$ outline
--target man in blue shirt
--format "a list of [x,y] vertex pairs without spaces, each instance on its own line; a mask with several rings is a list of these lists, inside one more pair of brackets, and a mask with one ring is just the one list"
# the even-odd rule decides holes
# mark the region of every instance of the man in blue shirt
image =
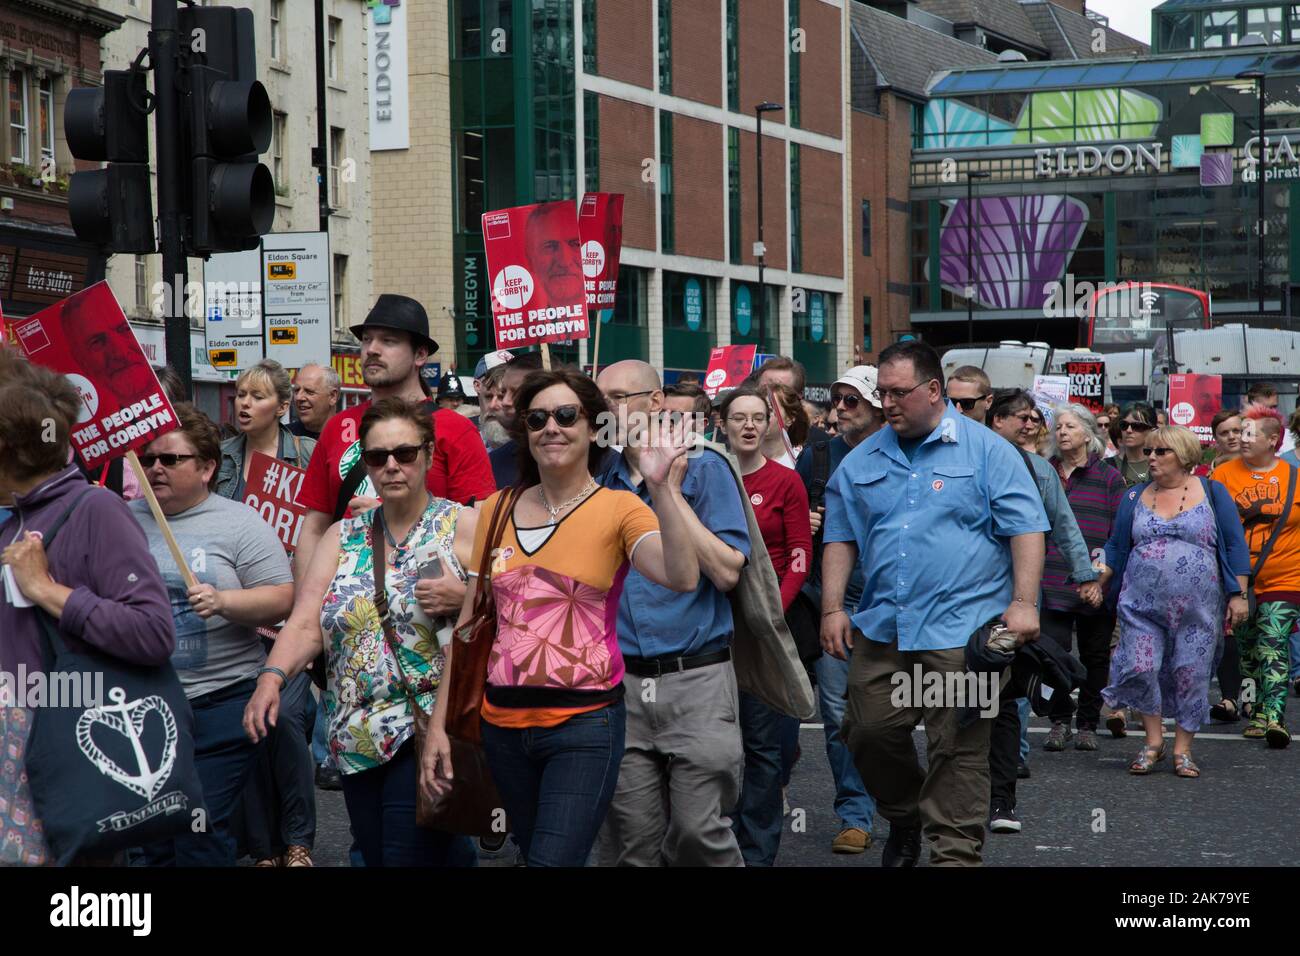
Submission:
[[[833,853],[862,853],[871,845],[875,806],[862,781],[841,733],[849,665],[845,660],[823,653],[815,662],[815,673],[828,759],[835,783],[834,808],[841,825],[832,843]],[[827,442],[827,481],[850,451],[884,426],[884,419],[880,401],[873,396],[877,385],[877,369],[865,364],[849,369],[831,387],[831,404],[837,411],[838,434]],[[798,601],[807,601],[813,621],[820,620],[821,594],[820,538],[816,537],[824,518],[824,505],[811,513],[815,537],[812,562]],[[817,438],[809,438],[795,466],[812,498]],[[843,607],[849,612],[856,610],[864,586],[860,568],[853,566],[846,588]]]
[[[648,866],[673,865],[702,866],[742,866],[742,856],[728,817],[739,800],[743,763],[736,678],[729,654],[734,621],[726,592],[735,586],[750,550],[745,510],[728,464],[712,451],[689,457],[681,491],[696,517],[690,528],[703,574],[695,592],[678,593],[651,583],[632,568],[626,576],[618,610],[617,633],[624,660],[627,715],[626,745],[616,789],[600,839],[601,865]],[[663,394],[657,372],[645,362],[628,360],[601,370],[597,382],[619,422],[617,440],[623,451],[612,457],[598,481],[607,488],[631,491],[648,502],[649,494],[638,470],[639,448],[648,421],[661,413]]]
[[[991,431],[960,415],[945,399],[938,353],[924,343],[909,341],[890,346],[880,354],[877,391],[889,424],[846,456],[827,488],[822,567],[822,647],[842,659],[851,651],[844,733],[864,783],[891,827],[881,865],[910,866],[918,863],[923,826],[935,865],[979,865],[989,804],[988,750],[991,719],[977,719],[959,728],[958,709],[986,704],[969,698],[980,690],[966,675],[965,647],[973,632],[999,616],[1021,641],[1035,641],[1039,632],[1038,597],[1048,522],[1034,482],[1015,449]],[[844,610],[845,588],[854,562],[860,562],[865,588],[853,617]],[[924,719],[928,741],[928,770],[921,770],[912,738],[913,729]]]

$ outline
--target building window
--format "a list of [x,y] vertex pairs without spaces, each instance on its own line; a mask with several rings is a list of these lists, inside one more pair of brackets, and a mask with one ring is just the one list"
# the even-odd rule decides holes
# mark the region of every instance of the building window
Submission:
[[671,10],[672,0],[658,0],[658,50],[659,92],[670,95],[672,91],[672,44],[671,27],[672,19]]
[[29,117],[26,73],[16,70],[10,73],[9,82],[10,146],[10,162],[26,163],[28,159],[28,139]]
[[340,328],[346,326],[348,320],[346,290],[347,255],[335,254],[333,259],[332,294],[334,317],[334,328]]
[[870,296],[864,296],[862,300],[862,352],[867,353],[872,351],[873,340],[872,325],[872,304]]
[[1191,13],[1161,15],[1158,19],[1157,52],[1183,52],[1195,49],[1197,15]]
[[288,194],[288,185],[285,178],[285,171],[284,154],[287,125],[287,113],[276,111],[273,115],[272,162],[272,170],[275,189],[277,195],[284,196]]
[[585,0],[582,16],[583,42],[583,71],[594,76],[598,72],[597,65],[597,0]]
[[283,41],[282,28],[283,0],[269,0],[270,18],[270,56],[273,61],[283,62]]
[[789,50],[789,71],[788,112],[789,122],[792,127],[800,127],[800,104],[801,52],[796,50],[794,41],[800,18],[800,0],[788,0],[789,24],[787,43]]
[[726,42],[727,52],[726,75],[728,110],[740,112],[739,94],[739,0],[726,0]]
[[485,180],[484,159],[484,136],[481,131],[465,130],[462,136],[460,155],[460,230],[467,232],[476,232],[480,230],[481,216],[485,210],[484,199]]
[[342,207],[347,203],[340,169],[344,160],[345,144],[345,130],[337,127],[330,127],[329,187],[331,204],[336,207]]
[[142,313],[147,311],[149,303],[148,296],[147,269],[147,258],[142,255],[134,255],[134,286],[136,311]]
[[599,192],[599,96],[593,91],[587,90],[583,92],[584,106],[584,187],[586,192]]
[[675,225],[673,211],[673,191],[672,174],[673,152],[673,114],[667,111],[659,111],[660,139],[659,179],[661,200],[661,214],[660,218],[661,232],[661,252],[670,254],[675,251]]
[[1235,10],[1227,11],[1211,11],[1203,14],[1202,27],[1203,47],[1209,49],[1236,46],[1240,35],[1239,13]]
[[47,77],[39,81],[38,101],[41,166],[42,177],[46,177],[46,170],[53,177],[55,170],[55,140],[53,82],[51,78]]
[[790,267],[793,272],[802,272],[801,180],[801,152],[799,143],[790,143]]
[[740,165],[740,137],[738,128],[728,127],[727,135],[729,248],[729,261],[738,265],[741,261],[741,188]]
[[862,200],[861,205],[861,220],[862,254],[865,256],[871,256],[871,202],[868,200]]
[[338,53],[342,27],[341,19],[330,16],[328,22],[327,65],[327,75],[329,79],[334,80],[338,79]]
[[1278,45],[1283,43],[1282,24],[1282,7],[1262,7],[1260,8],[1248,8],[1246,12],[1247,18],[1246,34],[1255,33],[1261,35],[1269,45]]

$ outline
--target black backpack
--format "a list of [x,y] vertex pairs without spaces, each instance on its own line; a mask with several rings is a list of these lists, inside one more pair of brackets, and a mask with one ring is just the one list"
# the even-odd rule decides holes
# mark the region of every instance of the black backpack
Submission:
[[[207,819],[194,760],[193,715],[178,677],[170,662],[157,666],[134,665],[89,647],[73,651],[63,639],[52,616],[37,607],[48,688],[80,699],[71,706],[36,706],[25,760],[33,802],[54,861],[65,866],[84,856],[102,857],[190,832],[194,821]],[[97,489],[84,489],[42,537],[47,554],[58,531],[83,499]],[[88,685],[91,696],[101,686],[105,699],[93,708],[83,697]],[[103,675],[101,683],[81,675]],[[68,692],[75,683],[81,693]],[[69,700],[45,702],[68,705]]]

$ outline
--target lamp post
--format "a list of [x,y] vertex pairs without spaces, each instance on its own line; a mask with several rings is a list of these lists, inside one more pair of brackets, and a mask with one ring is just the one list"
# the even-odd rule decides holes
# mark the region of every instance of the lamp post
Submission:
[[[1264,250],[1265,220],[1266,143],[1265,128],[1265,75],[1262,60],[1259,68],[1250,69],[1237,74],[1236,79],[1253,81],[1257,92],[1258,110],[1256,177],[1257,219],[1256,223],[1258,271],[1257,279],[1258,311],[1262,317],[1265,309],[1265,254]],[[1267,40],[1256,32],[1243,37],[1238,47],[1268,47]]]
[[759,308],[758,331],[759,349],[765,348],[767,311],[764,281],[765,261],[765,245],[763,241],[763,177],[762,154],[762,117],[765,112],[773,112],[782,110],[784,106],[773,102],[765,101],[755,106],[757,126],[757,238],[753,248],[754,254],[758,261],[759,283]]
[[974,345],[973,300],[977,286],[973,266],[973,247],[972,222],[975,210],[973,202],[973,181],[977,179],[987,179],[991,175],[986,171],[967,170],[966,241],[967,313],[968,344]]

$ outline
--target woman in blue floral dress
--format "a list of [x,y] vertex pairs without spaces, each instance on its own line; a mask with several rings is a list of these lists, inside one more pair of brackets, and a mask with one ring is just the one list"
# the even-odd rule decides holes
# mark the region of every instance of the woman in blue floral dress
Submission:
[[1102,694],[1108,706],[1131,708],[1141,715],[1147,742],[1129,768],[1132,774],[1145,774],[1166,756],[1162,715],[1175,718],[1174,771],[1183,778],[1200,776],[1189,751],[1195,734],[1208,718],[1207,692],[1219,636],[1246,617],[1245,585],[1250,559],[1233,502],[1224,485],[1192,474],[1201,457],[1199,442],[1187,428],[1166,426],[1148,432],[1143,446],[1152,481],[1129,488],[1122,500],[1100,573],[1103,586],[1112,584],[1111,601],[1117,596],[1121,637],[1111,659],[1110,682]]
[[[414,735],[414,705],[427,714],[433,710],[443,670],[441,647],[450,637],[450,622],[431,617],[415,589],[421,578],[440,573],[465,580],[474,537],[476,511],[428,494],[424,481],[433,448],[433,427],[428,413],[401,399],[384,399],[367,410],[360,423],[360,442],[369,477],[383,499],[374,512],[343,520],[331,527],[312,557],[289,622],[281,632],[245,714],[245,728],[256,741],[276,717],[282,684],[299,672],[324,648],[327,656],[327,686],[323,699],[328,720],[330,748],[339,769],[353,834],[367,867],[472,865],[476,854],[470,839],[417,827],[415,819],[419,761]],[[375,601],[374,542],[384,535],[385,581],[393,641],[387,640]]]

